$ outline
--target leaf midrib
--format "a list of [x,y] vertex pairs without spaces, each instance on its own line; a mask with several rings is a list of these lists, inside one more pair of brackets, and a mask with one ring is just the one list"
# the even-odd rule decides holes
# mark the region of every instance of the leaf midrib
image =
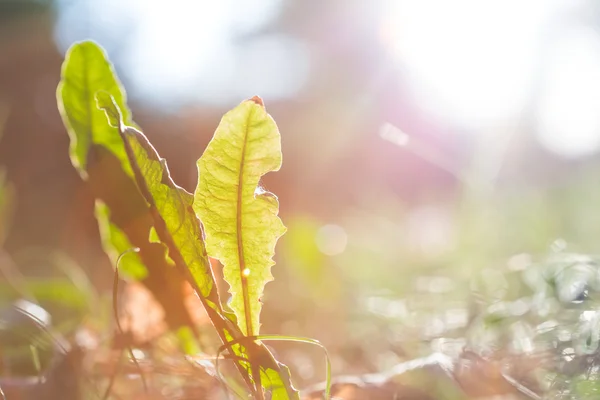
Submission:
[[248,277],[243,273],[246,268],[244,256],[242,222],[243,210],[243,185],[245,160],[247,144],[249,132],[249,125],[253,111],[252,107],[247,114],[243,141],[242,146],[242,152],[240,162],[237,199],[236,219],[237,225],[237,243],[239,266],[239,271],[242,288],[242,292],[244,307],[244,313],[246,325],[246,332],[247,336],[253,336],[254,334],[252,325],[250,303],[249,298]]

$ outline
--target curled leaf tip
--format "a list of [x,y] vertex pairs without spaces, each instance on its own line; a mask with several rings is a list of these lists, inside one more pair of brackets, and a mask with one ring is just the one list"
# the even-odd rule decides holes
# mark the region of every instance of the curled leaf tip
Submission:
[[116,128],[120,128],[123,124],[123,120],[121,112],[114,98],[111,94],[103,90],[101,90],[96,93],[95,98],[97,106],[99,109],[104,111],[107,117],[109,123],[112,127]]
[[266,107],[264,105],[263,99],[258,96],[254,96],[248,101],[251,101],[262,107]]

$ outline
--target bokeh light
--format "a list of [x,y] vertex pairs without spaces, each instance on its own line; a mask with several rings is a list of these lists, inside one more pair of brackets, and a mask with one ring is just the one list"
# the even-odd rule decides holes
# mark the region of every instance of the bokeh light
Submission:
[[384,39],[399,61],[406,66],[415,91],[425,105],[446,118],[464,125],[479,126],[494,123],[513,116],[524,107],[531,92],[539,41],[545,24],[560,7],[557,1],[532,0],[526,1],[513,0],[497,1],[460,0],[452,1],[436,0],[406,1],[390,1],[388,10],[384,17]]
[[283,34],[261,33],[277,16],[281,8],[282,0],[241,1],[221,1],[217,2],[180,0],[149,7],[146,1],[136,0],[113,1],[93,0],[81,2],[69,2],[64,0],[59,3],[55,35],[60,48],[64,50],[75,41],[91,38],[101,42],[115,61],[131,91],[131,99],[168,110],[176,110],[181,106],[198,102],[217,105],[234,103],[251,95],[257,94],[275,100],[292,97],[302,88],[308,74],[309,56],[307,49],[299,40]]
[[600,36],[594,28],[584,26],[571,29],[559,38],[552,47],[551,52],[543,78],[540,101],[537,109],[538,137],[542,146],[559,155],[571,158],[590,155],[597,151],[600,147]]
[[347,233],[340,225],[329,224],[321,227],[317,232],[315,240],[318,248],[323,254],[331,256],[337,255],[343,253],[346,248],[348,240]]

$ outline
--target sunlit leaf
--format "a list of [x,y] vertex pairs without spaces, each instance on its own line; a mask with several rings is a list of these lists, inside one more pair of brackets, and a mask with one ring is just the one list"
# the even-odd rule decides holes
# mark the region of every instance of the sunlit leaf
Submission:
[[278,215],[279,204],[276,196],[260,188],[259,181],[264,174],[279,169],[282,161],[280,134],[274,121],[267,113],[261,99],[255,98],[244,102],[224,116],[212,139],[198,163],[199,181],[195,194],[194,208],[204,225],[207,238],[207,250],[211,256],[221,261],[224,266],[224,277],[229,284],[232,295],[231,307],[236,314],[240,328],[245,334],[250,336],[258,334],[262,295],[266,283],[273,279],[270,269],[274,263],[272,259],[277,240],[286,230]]
[[[211,307],[216,311],[221,312],[212,271],[205,248],[199,221],[192,208],[192,195],[174,183],[170,176],[166,161],[161,158],[142,132],[132,127],[124,126],[120,130],[126,145],[126,152],[134,172],[134,177],[142,194],[152,210],[153,228],[149,237],[153,242],[159,239],[168,249],[168,254],[170,258],[191,273],[201,296],[211,302]],[[98,104],[106,113],[112,125],[117,120],[120,125],[120,111],[112,101],[111,95],[106,92],[98,92],[97,96]]]
[[96,105],[95,94],[99,91],[105,91],[111,94],[121,110],[123,120],[131,125],[129,110],[126,106],[126,96],[112,66],[101,48],[95,43],[91,41],[85,41],[73,45],[66,54],[62,69],[62,79],[58,86],[57,93],[59,110],[66,126],[71,140],[70,153],[73,164],[81,174],[85,174],[88,163],[88,152],[92,144],[100,145],[108,149],[120,160],[125,171],[131,174],[131,170],[128,163],[123,144],[118,133],[118,127],[107,124],[105,115]]

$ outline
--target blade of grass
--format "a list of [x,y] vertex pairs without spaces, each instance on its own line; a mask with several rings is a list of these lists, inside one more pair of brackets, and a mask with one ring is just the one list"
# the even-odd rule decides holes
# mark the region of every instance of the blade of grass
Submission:
[[[119,264],[123,257],[129,254],[139,251],[137,248],[133,248],[120,255],[115,268],[113,283],[112,302],[114,318],[118,331],[122,336],[124,332],[120,323],[118,308],[118,296],[119,274]],[[147,382],[141,366],[140,366],[131,346],[129,344],[126,348],[136,368],[139,372],[140,378],[142,382],[145,394],[149,393]],[[118,362],[121,363],[122,357],[120,353]],[[112,387],[112,383],[113,379],[111,379],[111,383],[108,388]],[[116,376],[117,372],[116,370],[113,376]],[[107,396],[109,392],[107,389]]]

